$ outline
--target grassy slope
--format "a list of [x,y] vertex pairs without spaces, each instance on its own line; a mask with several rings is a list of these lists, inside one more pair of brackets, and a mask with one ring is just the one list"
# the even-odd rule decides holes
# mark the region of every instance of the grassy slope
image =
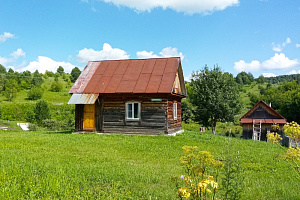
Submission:
[[[158,137],[144,136],[116,135],[82,135],[13,132],[0,131],[0,199],[6,199],[53,198],[68,199],[87,198],[114,199],[171,199],[175,199],[176,191],[169,178],[179,176],[185,173],[180,165],[179,159],[182,154],[181,146],[185,145],[198,146],[203,150],[211,151],[216,157],[221,158],[228,147],[226,143],[230,138],[203,133],[190,132],[174,137],[156,136]],[[244,189],[241,199],[300,199],[299,188],[300,184],[286,162],[276,158],[278,154],[283,154],[284,150],[269,143],[231,138],[231,147],[234,152],[239,151],[243,167],[245,168]]]
[[[42,87],[44,90],[42,98],[49,102],[53,104],[64,104],[68,102],[70,97],[70,95],[68,93],[72,85],[72,82],[70,86],[67,82],[65,82],[60,76],[59,80],[63,87],[61,88],[63,88],[61,92],[54,92],[50,91],[51,85],[54,80],[54,78],[52,77],[47,78],[49,79],[43,79],[43,82]],[[13,100],[12,102],[17,103],[35,103],[38,101],[32,101],[27,99],[27,94],[29,90],[21,90],[17,92],[16,96]],[[7,98],[2,95],[0,95],[0,102],[3,104],[8,103],[12,103],[7,101]]]

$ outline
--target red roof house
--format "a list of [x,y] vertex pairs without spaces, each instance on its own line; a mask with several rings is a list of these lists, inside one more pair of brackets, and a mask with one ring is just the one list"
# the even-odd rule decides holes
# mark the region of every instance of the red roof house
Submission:
[[75,131],[92,131],[112,133],[128,133],[159,134],[163,133],[168,134],[176,132],[181,130],[181,99],[186,96],[186,91],[180,57],[174,57],[170,58],[141,59],[127,60],[119,60],[93,61],[89,62],[70,90],[71,96],[68,104],[75,104]]
[[[277,112],[270,106],[263,101],[261,100],[251,108],[245,115],[241,117],[240,122],[242,123],[243,129],[243,138],[246,139],[260,140],[267,141],[267,136],[266,138],[267,133],[271,131],[271,126],[276,123],[280,126],[280,130],[282,130],[282,128],[287,122],[285,118]],[[283,131],[280,131],[280,134],[283,135]]]

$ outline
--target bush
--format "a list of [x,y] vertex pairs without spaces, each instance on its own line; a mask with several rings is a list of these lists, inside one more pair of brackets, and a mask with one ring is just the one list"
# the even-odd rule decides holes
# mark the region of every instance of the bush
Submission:
[[38,130],[38,126],[35,124],[29,124],[28,127],[29,131],[37,131]]
[[54,92],[60,92],[61,91],[63,87],[61,83],[59,81],[55,81],[53,82],[52,82],[50,90]]
[[2,108],[0,104],[0,120],[2,116]]
[[35,108],[34,107],[35,119],[36,121],[39,125],[43,123],[41,122],[46,119],[50,119],[50,112],[48,104],[45,100],[39,100],[41,101],[37,102]]
[[27,95],[28,99],[31,100],[36,100],[41,99],[43,92],[42,88],[38,87],[32,87],[29,91]]
[[61,126],[60,122],[54,119],[44,119],[42,122],[42,126],[48,129],[49,130],[53,131],[60,130]]

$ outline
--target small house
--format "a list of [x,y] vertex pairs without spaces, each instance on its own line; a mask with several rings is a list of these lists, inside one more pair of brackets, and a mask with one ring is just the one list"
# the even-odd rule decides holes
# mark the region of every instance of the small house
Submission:
[[90,61],[86,66],[68,93],[72,94],[68,104],[75,104],[75,131],[80,132],[91,131],[107,133],[126,133],[149,134],[173,134],[181,130],[181,99],[186,97],[186,91],[180,57],[174,57],[170,58],[137,59],[125,60]]
[[283,126],[287,123],[286,119],[272,108],[271,106],[266,104],[264,101],[260,100],[257,104],[252,107],[245,115],[241,117],[240,121],[242,125],[243,129],[243,132],[242,137],[245,139],[251,139],[256,140],[267,141],[267,133],[272,132],[272,128],[271,126],[275,123],[279,125],[279,133],[282,137],[284,133],[282,130]]

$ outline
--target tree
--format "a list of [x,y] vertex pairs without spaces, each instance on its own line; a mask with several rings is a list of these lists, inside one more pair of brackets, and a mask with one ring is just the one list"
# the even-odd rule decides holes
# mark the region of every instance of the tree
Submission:
[[33,77],[31,82],[32,86],[36,86],[37,87],[42,85],[43,81],[42,76],[38,71],[37,69],[33,74]]
[[258,79],[257,80],[257,81],[259,84],[263,84],[265,81],[265,77],[262,75],[260,75]]
[[61,76],[64,72],[64,68],[61,66],[60,65],[57,69],[57,71]]
[[6,81],[4,95],[9,101],[12,101],[14,97],[15,99],[16,95],[16,94],[18,90],[18,86],[17,81],[13,79],[10,79]]
[[45,100],[41,100],[37,102],[34,109],[35,117],[36,122],[40,125],[41,125],[43,120],[48,119],[50,119],[50,110],[48,104]]
[[253,75],[249,72],[247,75],[247,73],[243,71],[244,72],[239,72],[241,73],[237,74],[236,78],[236,82],[242,85],[244,85],[251,84],[251,83],[254,79]]
[[6,73],[6,68],[2,65],[0,63],[0,73]]
[[70,79],[73,84],[77,79],[81,73],[81,72],[78,67],[76,67],[72,69],[71,74],[71,75]]
[[234,121],[234,115],[238,112],[240,108],[239,97],[239,91],[238,86],[233,77],[232,74],[222,72],[218,66],[211,70],[207,67],[200,71],[192,74],[192,79],[191,83],[192,93],[190,97],[191,102],[196,106],[195,120],[207,127],[211,126],[214,135],[217,122]]

